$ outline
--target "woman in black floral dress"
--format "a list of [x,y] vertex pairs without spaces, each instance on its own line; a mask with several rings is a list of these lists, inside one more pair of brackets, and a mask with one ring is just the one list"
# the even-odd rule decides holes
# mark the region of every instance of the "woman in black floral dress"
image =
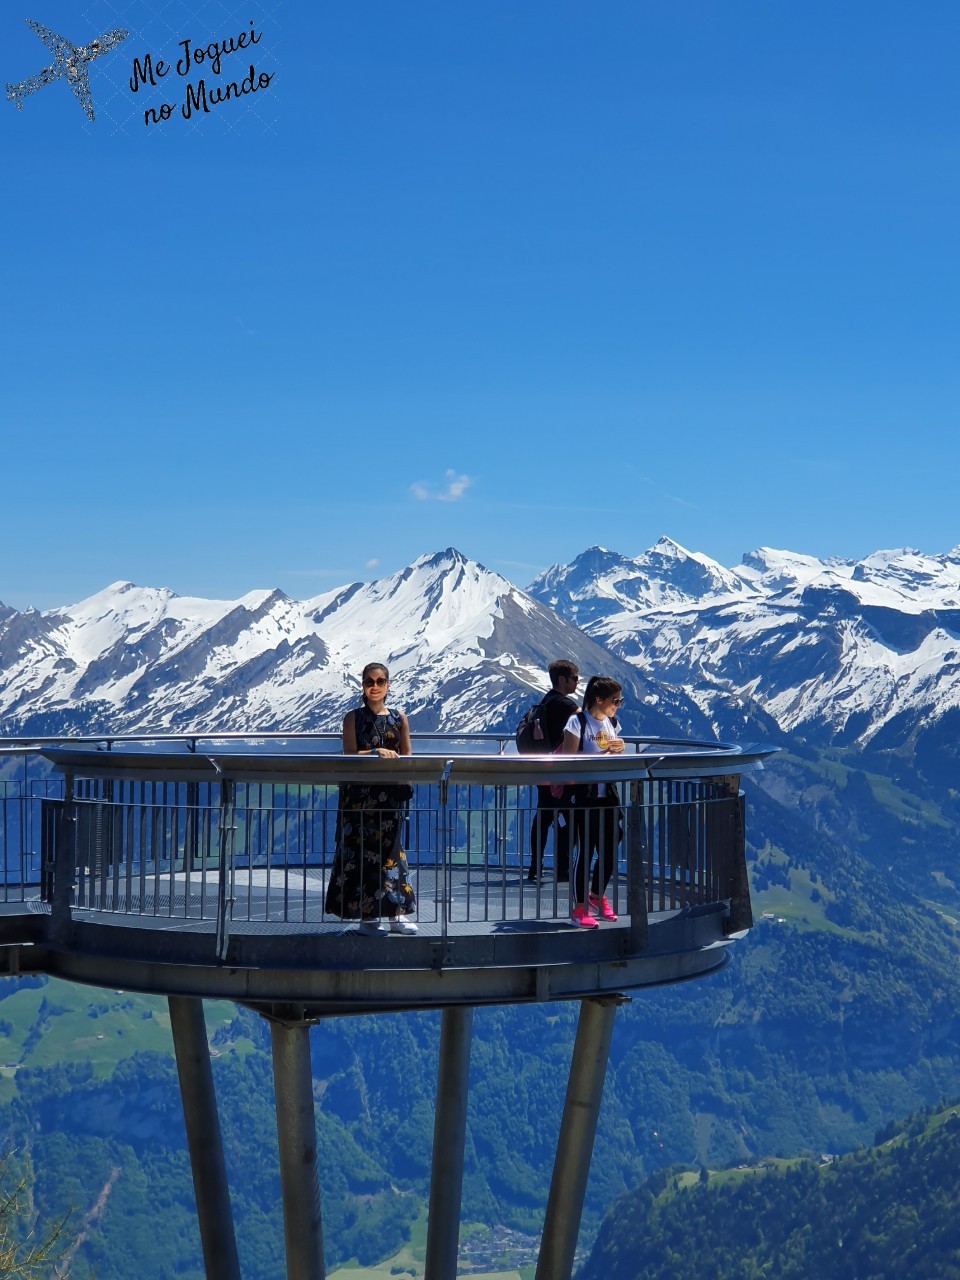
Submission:
[[[417,926],[404,915],[415,908],[415,898],[402,845],[404,806],[409,798],[409,788],[396,784],[349,783],[341,787],[338,812],[337,846],[326,896],[326,911],[343,919],[359,921],[360,932],[371,934],[387,933],[416,934]],[[405,713],[385,706],[390,676],[384,665],[372,662],[363,669],[361,706],[345,715],[343,723],[343,754],[375,755],[385,759],[411,754],[410,731]]]

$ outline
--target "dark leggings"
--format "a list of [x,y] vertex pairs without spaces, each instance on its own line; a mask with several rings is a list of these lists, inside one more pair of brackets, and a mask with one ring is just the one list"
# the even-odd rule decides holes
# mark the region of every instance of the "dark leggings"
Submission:
[[554,841],[554,868],[557,879],[566,879],[569,873],[570,849],[570,811],[565,807],[570,801],[553,797],[549,786],[537,785],[537,809],[531,826],[530,841],[530,870],[537,875],[541,872],[545,847],[552,826]]
[[588,891],[598,896],[604,894],[614,870],[622,829],[621,814],[618,795],[600,796],[585,794],[582,801],[577,795],[574,800],[575,806],[571,812],[574,822],[574,834],[573,867],[571,880],[576,903],[586,903]]

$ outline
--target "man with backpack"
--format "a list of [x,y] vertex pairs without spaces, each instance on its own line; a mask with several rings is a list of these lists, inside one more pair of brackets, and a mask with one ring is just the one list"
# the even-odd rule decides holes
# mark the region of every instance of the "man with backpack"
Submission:
[[[537,810],[531,827],[529,880],[536,881],[541,873],[544,851],[551,826],[554,833],[554,868],[557,881],[569,881],[570,842],[571,836],[569,803],[566,798],[554,799],[549,785],[537,785]],[[564,729],[569,717],[580,709],[574,697],[579,681],[579,668],[570,660],[560,659],[550,663],[548,669],[552,687],[540,702],[536,715],[542,734],[542,745],[536,749],[544,753],[554,752],[563,743]]]

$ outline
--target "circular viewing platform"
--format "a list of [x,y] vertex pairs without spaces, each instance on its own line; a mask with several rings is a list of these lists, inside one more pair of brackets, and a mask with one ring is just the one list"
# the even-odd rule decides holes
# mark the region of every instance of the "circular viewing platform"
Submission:
[[[623,756],[519,756],[498,737],[418,735],[412,756],[392,760],[339,754],[333,735],[184,736],[0,741],[0,959],[4,972],[41,972],[91,984],[172,995],[230,998],[280,1018],[603,996],[702,976],[725,965],[729,942],[752,924],[746,869],[741,774],[771,753],[767,748],[653,739],[630,740]],[[404,847],[417,900],[417,935],[367,935],[326,908],[337,843],[340,788],[353,783],[410,789],[401,814]],[[586,783],[617,787],[617,857],[607,894],[618,919],[587,930],[571,923],[570,885],[556,875],[551,835],[538,876],[529,878],[531,835],[540,804],[551,803],[585,847],[601,814],[588,803],[572,811],[542,788]]]

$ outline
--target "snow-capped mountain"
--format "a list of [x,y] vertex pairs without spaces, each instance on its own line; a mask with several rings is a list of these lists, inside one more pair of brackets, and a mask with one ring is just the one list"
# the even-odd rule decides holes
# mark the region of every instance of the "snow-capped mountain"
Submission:
[[554,566],[528,587],[531,594],[587,630],[591,636],[653,678],[679,686],[724,732],[726,711],[732,700],[761,707],[787,733],[814,733],[832,741],[897,749],[960,707],[960,547],[939,557],[908,550],[878,552],[862,560],[824,559],[765,548],[746,554],[740,565],[730,570],[665,538],[636,560],[593,547],[567,566]]
[[761,547],[729,569],[664,537],[639,558],[591,547],[569,565],[550,568],[525,592],[453,549],[424,557],[383,580],[350,584],[301,602],[276,591],[254,591],[233,602],[178,597],[168,590],[116,583],[79,604],[42,613],[0,607],[0,733],[81,730],[335,728],[355,698],[360,669],[374,657],[390,664],[396,696],[420,730],[504,728],[546,683],[545,665],[553,656],[574,656],[585,674],[606,670],[628,685],[625,726],[638,733],[705,732],[778,741],[783,733],[817,742],[916,752],[919,739],[941,751],[945,727],[960,717],[960,548],[938,557],[907,550],[876,553],[860,561],[819,558]]
[[515,723],[519,709],[547,686],[546,665],[554,656],[573,656],[584,672],[605,671],[621,676],[635,708],[642,708],[644,732],[676,734],[675,712],[688,721],[697,711],[669,691],[659,690],[628,664],[613,659],[584,633],[496,574],[452,549],[419,559],[401,572],[373,582],[354,583],[305,601],[294,601],[279,591],[254,591],[234,602],[179,597],[167,590],[117,582],[78,604],[42,613],[0,608],[0,734],[95,730],[102,731],[338,729],[344,711],[356,702],[360,670],[367,661],[381,660],[390,666],[394,690],[416,729],[498,730]]

